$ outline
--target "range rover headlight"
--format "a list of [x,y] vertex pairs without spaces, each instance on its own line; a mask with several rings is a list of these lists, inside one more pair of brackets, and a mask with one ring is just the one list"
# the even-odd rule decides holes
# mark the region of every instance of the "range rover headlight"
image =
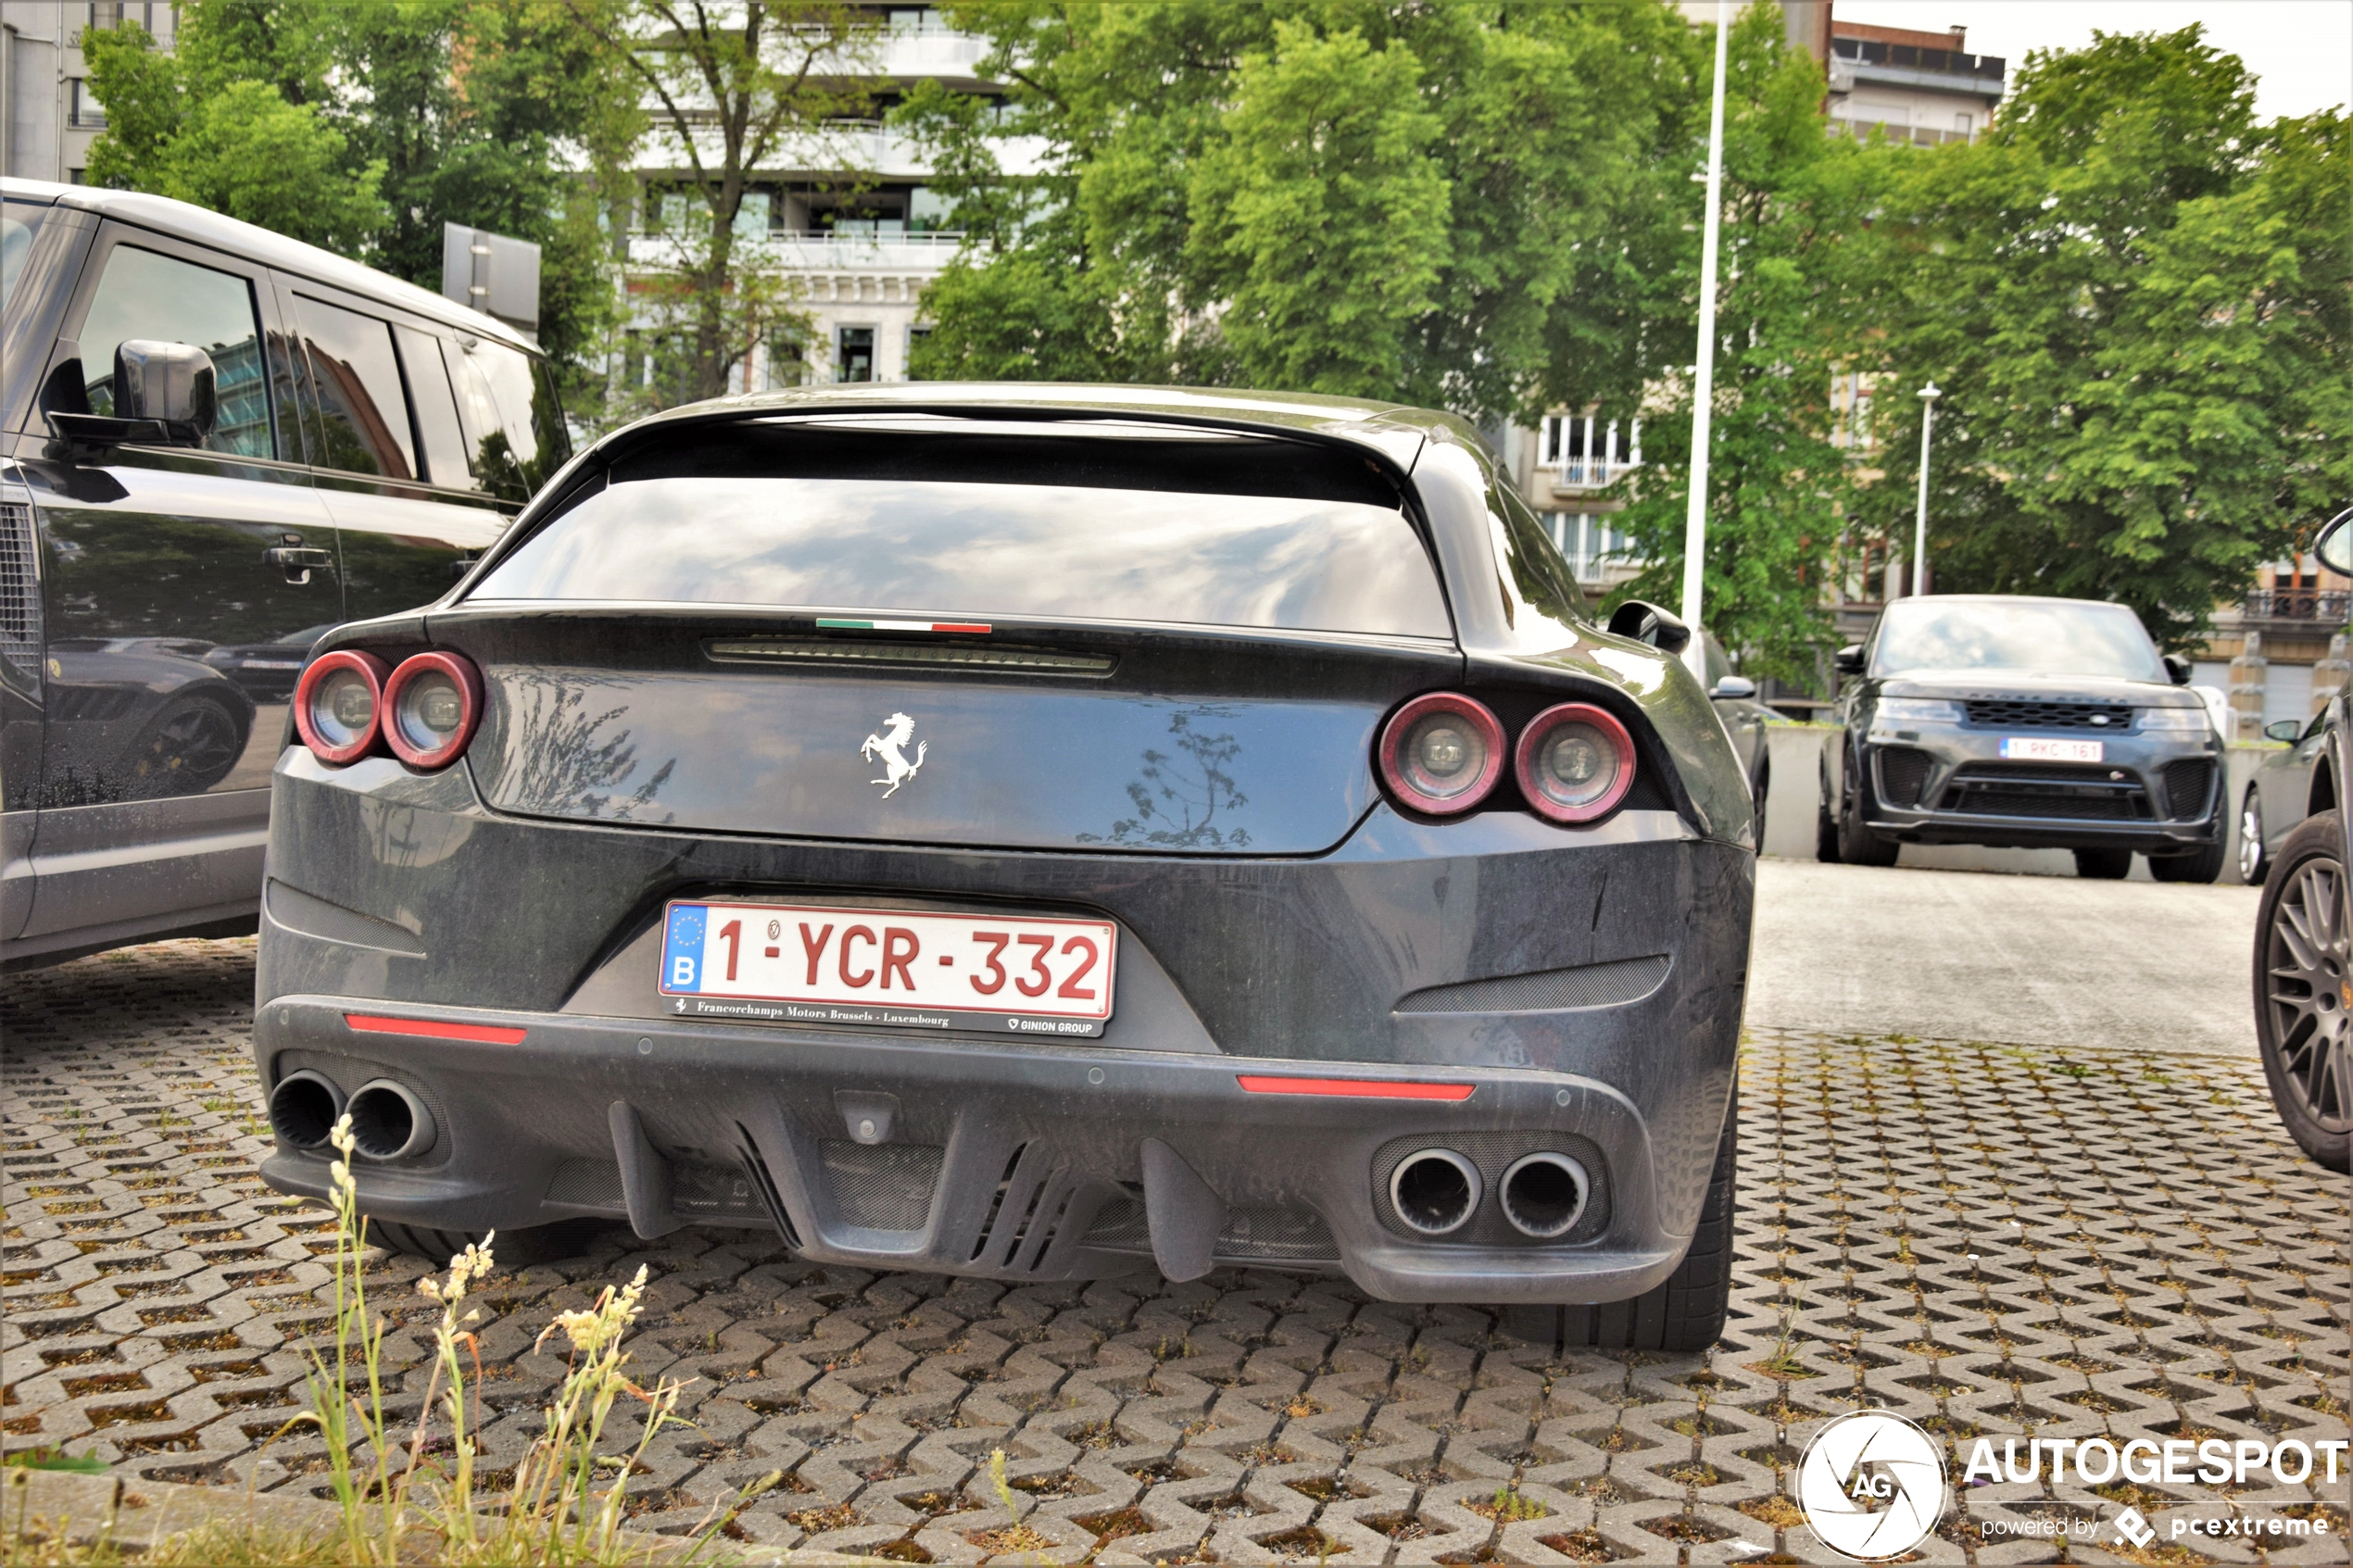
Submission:
[[2196,734],[2208,731],[2211,727],[2206,709],[2202,707],[2156,708],[2142,709],[2139,728],[2145,734]]
[[1905,723],[1931,722],[1935,723],[1960,723],[1966,717],[1960,704],[1951,700],[1894,697],[1885,697],[1877,704],[1874,717],[1881,721]]

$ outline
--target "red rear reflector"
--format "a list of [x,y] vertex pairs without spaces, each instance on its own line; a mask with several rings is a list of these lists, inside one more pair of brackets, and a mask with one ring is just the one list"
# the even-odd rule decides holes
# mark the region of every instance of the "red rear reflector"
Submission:
[[434,1021],[410,1020],[369,1015],[345,1014],[346,1025],[357,1032],[396,1035],[510,1046],[523,1041],[526,1029],[475,1025]]
[[1237,1075],[1241,1089],[1251,1093],[1461,1101],[1474,1094],[1474,1085],[1415,1083],[1390,1081]]

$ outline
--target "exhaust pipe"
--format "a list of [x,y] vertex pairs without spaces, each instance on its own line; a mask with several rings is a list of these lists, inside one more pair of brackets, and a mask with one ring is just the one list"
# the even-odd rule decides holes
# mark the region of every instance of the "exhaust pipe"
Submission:
[[1408,1156],[1396,1166],[1390,1180],[1390,1195],[1395,1215],[1411,1229],[1428,1236],[1444,1236],[1461,1227],[1475,1210],[1481,1192],[1481,1179],[1476,1167],[1465,1156],[1449,1149],[1429,1148]]
[[372,1160],[393,1160],[421,1153],[433,1144],[435,1130],[432,1116],[421,1099],[406,1086],[390,1079],[377,1079],[364,1085],[352,1096],[348,1105],[357,1153]]
[[1507,1221],[1523,1235],[1539,1239],[1554,1238],[1568,1233],[1581,1215],[1590,1191],[1590,1176],[1579,1162],[1567,1155],[1547,1151],[1527,1154],[1508,1167],[1500,1185],[1501,1206]]
[[319,1073],[306,1069],[288,1073],[272,1090],[268,1104],[269,1120],[276,1135],[296,1148],[309,1149],[327,1143],[331,1131],[346,1107],[343,1093],[334,1083]]

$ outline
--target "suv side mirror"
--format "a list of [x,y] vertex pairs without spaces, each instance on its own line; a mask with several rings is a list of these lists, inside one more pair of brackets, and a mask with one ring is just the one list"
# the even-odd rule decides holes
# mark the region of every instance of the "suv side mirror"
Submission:
[[1713,700],[1754,700],[1758,688],[1753,680],[1736,675],[1726,675],[1718,680],[1709,695]]
[[2295,744],[2301,738],[2305,726],[2295,720],[2283,720],[2266,725],[2263,733],[2267,739],[2286,744]]
[[1833,655],[1833,666],[1837,672],[1843,675],[1862,675],[1866,669],[1866,652],[1863,645],[1856,644],[1842,647]]
[[117,416],[130,420],[154,420],[163,425],[170,440],[198,445],[212,430],[217,417],[217,378],[214,365],[206,351],[182,343],[136,339],[119,344],[114,361],[114,393]]
[[2314,552],[2324,566],[2340,574],[2353,575],[2353,508],[2348,508],[2335,515],[2323,528],[2314,546]]
[[1644,643],[1668,655],[1678,655],[1690,644],[1692,633],[1682,620],[1658,606],[1643,601],[1629,599],[1620,604],[1611,614],[1606,628],[1611,633]]
[[2194,669],[2190,660],[2178,654],[2167,654],[2162,656],[2162,661],[2172,684],[2187,686],[2193,679]]

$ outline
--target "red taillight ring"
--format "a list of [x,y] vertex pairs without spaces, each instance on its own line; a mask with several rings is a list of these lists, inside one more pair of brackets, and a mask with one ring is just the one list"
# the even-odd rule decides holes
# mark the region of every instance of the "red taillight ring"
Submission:
[[[323,762],[345,766],[368,754],[379,737],[385,709],[384,684],[389,666],[376,655],[355,649],[337,649],[313,659],[300,674],[294,698],[295,721],[302,742]],[[338,746],[318,730],[312,715],[312,702],[326,677],[345,670],[356,671],[368,682],[374,704],[368,724],[354,739]]]
[[[1500,721],[1484,705],[1472,698],[1453,693],[1433,693],[1416,697],[1398,709],[1384,725],[1378,741],[1378,759],[1383,781],[1403,804],[1428,815],[1454,815],[1473,809],[1490,795],[1503,771],[1506,742]],[[1474,731],[1486,748],[1483,763],[1468,786],[1448,795],[1437,795],[1415,784],[1405,759],[1400,756],[1400,747],[1422,719],[1442,712],[1456,714]]]
[[[1589,822],[1607,814],[1622,801],[1633,783],[1636,763],[1634,745],[1625,725],[1604,709],[1590,704],[1567,702],[1543,710],[1524,726],[1515,750],[1515,775],[1530,807],[1547,819],[1566,824]],[[1582,805],[1569,806],[1549,797],[1539,785],[1534,771],[1541,744],[1555,730],[1567,722],[1583,722],[1599,732],[1617,752],[1617,774],[1604,794]]]
[[[404,660],[384,684],[381,727],[386,742],[396,757],[415,769],[431,770],[446,766],[462,753],[472,735],[481,713],[483,689],[480,676],[470,660],[454,654],[436,650],[417,654]],[[459,694],[460,710],[458,723],[447,739],[427,749],[404,733],[399,706],[403,693],[418,678],[436,671],[451,677]]]

